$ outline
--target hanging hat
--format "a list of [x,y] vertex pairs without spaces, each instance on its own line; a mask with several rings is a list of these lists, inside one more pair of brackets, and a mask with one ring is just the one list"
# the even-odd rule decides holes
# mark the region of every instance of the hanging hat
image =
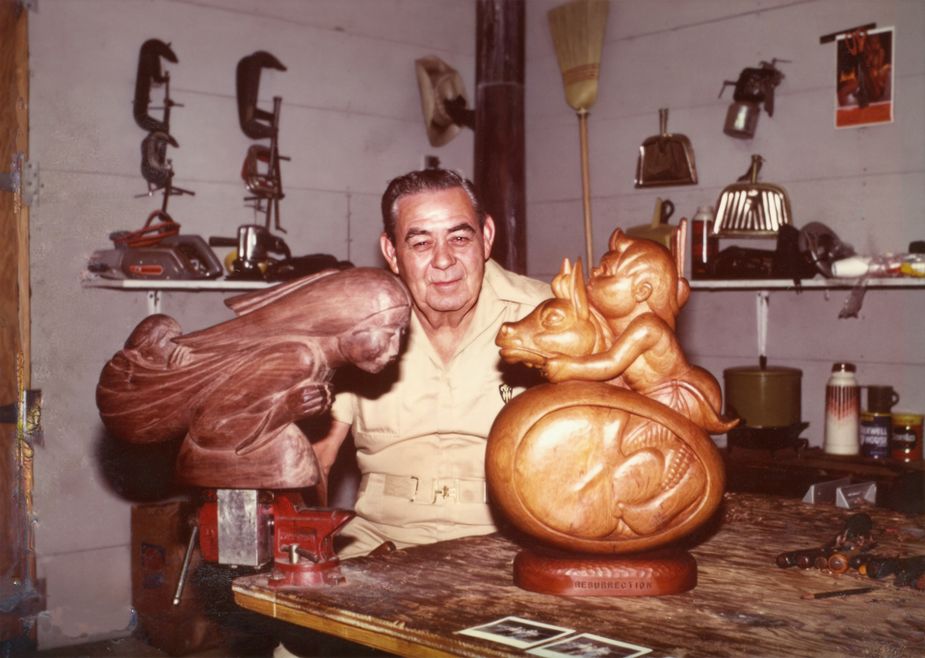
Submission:
[[467,102],[463,81],[459,73],[440,59],[434,56],[415,59],[415,66],[426,130],[430,144],[435,147],[441,146],[452,140],[461,131],[461,125],[453,120],[447,110],[446,103],[461,98],[464,106]]

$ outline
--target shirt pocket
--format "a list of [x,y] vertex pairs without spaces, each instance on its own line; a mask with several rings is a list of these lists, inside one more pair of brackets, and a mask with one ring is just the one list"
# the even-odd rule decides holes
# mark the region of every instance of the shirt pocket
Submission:
[[383,442],[389,442],[400,435],[401,429],[400,398],[396,393],[391,392],[374,399],[359,398],[353,431],[354,437],[358,447],[364,447],[374,451],[384,447]]

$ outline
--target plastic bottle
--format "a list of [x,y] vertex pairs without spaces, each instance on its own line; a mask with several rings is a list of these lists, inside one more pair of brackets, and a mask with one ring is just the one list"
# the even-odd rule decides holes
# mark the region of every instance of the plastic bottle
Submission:
[[859,430],[860,390],[855,375],[855,364],[839,361],[832,366],[832,373],[826,385],[826,401],[824,451],[829,454],[846,455],[856,455],[859,451]]
[[709,278],[713,273],[714,263],[719,250],[718,240],[712,233],[712,227],[714,219],[714,214],[712,206],[700,206],[691,221],[692,246],[691,253],[691,278]]

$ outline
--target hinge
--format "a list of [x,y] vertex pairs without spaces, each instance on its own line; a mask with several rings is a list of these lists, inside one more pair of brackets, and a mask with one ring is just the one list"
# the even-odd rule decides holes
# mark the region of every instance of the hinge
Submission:
[[26,206],[38,205],[38,200],[41,184],[39,176],[38,165],[26,159],[23,153],[17,153],[12,157],[10,165],[10,173],[0,172],[0,191],[11,192],[15,194],[19,194],[22,201]]

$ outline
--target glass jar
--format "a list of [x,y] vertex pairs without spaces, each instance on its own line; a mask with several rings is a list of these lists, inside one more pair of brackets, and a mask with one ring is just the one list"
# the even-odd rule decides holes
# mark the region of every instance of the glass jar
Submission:
[[923,415],[912,413],[892,413],[891,457],[899,461],[908,462],[921,461],[923,457]]

